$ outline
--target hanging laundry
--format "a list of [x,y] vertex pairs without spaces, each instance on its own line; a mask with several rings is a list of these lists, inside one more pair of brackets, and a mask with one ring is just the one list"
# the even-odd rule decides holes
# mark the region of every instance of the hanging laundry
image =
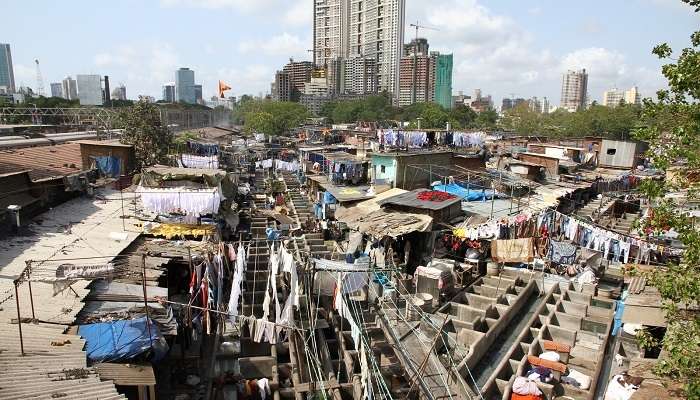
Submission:
[[233,324],[238,314],[238,304],[241,291],[241,285],[244,273],[246,269],[246,252],[242,244],[239,244],[238,249],[235,266],[234,276],[233,278],[230,297],[228,307],[228,312],[230,316],[230,320]]
[[219,169],[219,163],[218,156],[214,155],[210,156],[202,156],[187,154],[182,154],[179,160],[184,167],[189,168],[196,168]]
[[574,263],[576,258],[577,246],[573,244],[554,240],[550,240],[549,249],[547,256],[551,261],[559,264],[570,265]]
[[216,156],[219,152],[219,146],[216,144],[205,143],[201,143],[193,141],[187,141],[186,145],[188,152],[194,155],[205,156]]
[[121,163],[119,158],[111,156],[99,156],[94,158],[97,167],[100,172],[104,175],[110,177],[120,177]]
[[492,259],[497,262],[522,262],[526,263],[534,261],[534,245],[533,238],[526,238],[507,240],[493,240],[491,243],[491,251]]
[[156,213],[163,214],[180,211],[189,215],[198,216],[206,214],[216,214],[223,197],[218,188],[198,189],[174,188],[153,188],[139,186],[135,192],[140,195],[143,206],[148,210]]

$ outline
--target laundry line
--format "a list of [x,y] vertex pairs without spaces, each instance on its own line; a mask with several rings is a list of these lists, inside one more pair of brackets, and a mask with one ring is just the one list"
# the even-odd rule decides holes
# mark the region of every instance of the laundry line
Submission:
[[[205,311],[224,315],[238,319],[249,321],[259,319],[252,316],[248,316],[234,315],[228,312],[213,309],[206,307],[202,307],[191,305],[187,303],[176,302],[156,297],[156,299],[158,302],[171,304],[183,306]],[[285,324],[281,324],[274,322],[268,321],[269,323],[279,327],[305,332],[309,330],[302,328]]]

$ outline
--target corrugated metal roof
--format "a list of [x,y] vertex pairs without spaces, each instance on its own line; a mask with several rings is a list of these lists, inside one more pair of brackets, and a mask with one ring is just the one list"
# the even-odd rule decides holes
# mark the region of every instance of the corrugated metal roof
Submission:
[[[108,262],[130,244],[138,235],[130,220],[125,220],[128,229],[127,240],[117,241],[110,238],[110,232],[122,232],[121,207],[118,192],[104,192],[107,202],[84,198],[71,200],[42,215],[42,223],[30,226],[31,235],[8,238],[0,242],[0,301],[7,299],[0,308],[0,392],[0,399],[124,399],[117,392],[112,382],[101,382],[94,369],[87,367],[87,359],[84,350],[84,340],[78,335],[65,333],[83,306],[83,300],[89,292],[87,288],[89,281],[78,281],[72,285],[74,291],[64,290],[55,296],[52,283],[32,282],[34,309],[37,322],[22,322],[25,355],[21,356],[17,317],[16,302],[12,280],[24,270],[26,260],[65,259],[83,257],[97,257],[92,262]],[[18,288],[22,320],[32,317],[28,286],[25,282]],[[45,272],[51,266],[57,267],[62,262],[54,261],[37,267],[38,272]],[[71,225],[70,233],[63,230],[66,225]]]
[[60,177],[81,171],[82,169],[82,160],[80,150],[80,145],[76,143],[69,143],[52,146],[46,146],[0,151],[0,174],[28,170],[32,180],[37,180],[52,177]]
[[155,376],[151,365],[127,364],[103,363],[94,365],[102,380],[112,380],[116,385],[127,385],[131,386],[146,385],[148,386],[156,384]]
[[452,198],[441,201],[433,201],[421,200],[417,197],[420,193],[431,191],[428,189],[415,189],[415,190],[390,197],[379,202],[380,205],[394,205],[405,206],[419,209],[440,210],[459,202],[461,202],[461,198],[454,196]]

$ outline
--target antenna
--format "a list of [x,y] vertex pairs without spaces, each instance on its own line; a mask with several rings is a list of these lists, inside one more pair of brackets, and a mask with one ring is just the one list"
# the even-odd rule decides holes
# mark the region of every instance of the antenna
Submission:
[[42,76],[40,68],[40,64],[38,59],[35,59],[36,69],[36,77],[37,89],[37,93],[40,97],[45,95],[44,89],[44,85]]

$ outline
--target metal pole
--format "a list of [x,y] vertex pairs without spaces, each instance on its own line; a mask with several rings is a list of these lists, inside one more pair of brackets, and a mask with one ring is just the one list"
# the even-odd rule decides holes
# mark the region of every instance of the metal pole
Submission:
[[31,309],[32,315],[32,319],[35,320],[36,320],[35,314],[35,310],[33,300],[33,295],[32,290],[31,281],[27,280],[29,290],[30,298]]
[[492,191],[491,196],[492,197],[491,202],[491,207],[490,218],[493,218],[494,209],[495,195],[495,186],[493,182],[491,182],[491,187]]
[[152,348],[152,338],[150,318],[150,313],[148,307],[147,293],[146,278],[146,254],[142,254],[142,281],[143,293],[144,299],[145,311],[147,318],[147,325],[149,336],[149,342]]
[[26,266],[25,271],[27,275],[27,281],[29,289],[30,299],[31,308],[32,314],[32,319],[36,319],[35,315],[35,311],[33,302],[33,298],[31,282],[28,278],[29,278],[29,274],[31,273],[31,260],[26,260],[28,261],[25,261]]
[[[402,189],[406,190],[406,171],[408,167],[408,165],[405,165],[404,167],[403,174]],[[398,166],[398,163],[397,164]]]
[[21,356],[25,355],[24,351],[23,342],[23,337],[21,325],[21,317],[19,300],[18,289],[18,284],[16,281],[14,282],[15,290],[16,307],[17,313],[17,317],[19,333],[20,343]]
[[430,186],[432,182],[432,164],[429,164],[429,179],[428,186]]
[[121,215],[122,222],[122,226],[124,232],[125,230],[125,222],[124,207],[123,188],[120,188],[121,207],[122,217]]
[[[512,213],[513,203],[513,186],[511,183],[510,200],[510,208],[509,213]],[[493,193],[492,196],[493,198]]]
[[[187,251],[188,249],[188,259],[190,278],[192,277],[193,273],[193,268],[191,252],[191,247],[188,246]],[[187,326],[191,327],[191,309],[188,305],[186,314],[187,316]],[[192,303],[192,295],[190,292],[188,304],[190,304]]]

